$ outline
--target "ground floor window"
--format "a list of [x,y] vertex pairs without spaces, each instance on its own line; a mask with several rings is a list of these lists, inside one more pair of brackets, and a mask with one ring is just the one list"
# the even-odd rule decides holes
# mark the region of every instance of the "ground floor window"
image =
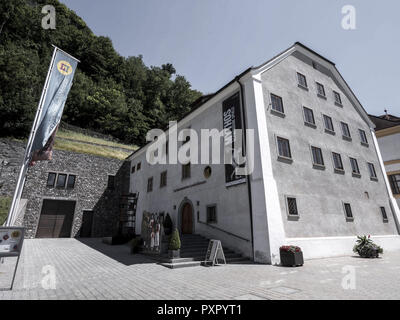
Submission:
[[383,219],[383,222],[388,222],[388,219],[385,207],[381,207],[381,209],[380,207],[382,215]]
[[217,214],[216,205],[210,205],[208,206],[207,207],[207,223],[216,223],[217,221]]
[[346,220],[350,221],[354,220],[354,218],[352,212],[351,204],[349,203],[344,203],[344,207],[346,218]]
[[289,216],[293,216],[297,217],[298,215],[298,211],[296,198],[292,197],[286,197],[287,204],[287,208],[288,214]]

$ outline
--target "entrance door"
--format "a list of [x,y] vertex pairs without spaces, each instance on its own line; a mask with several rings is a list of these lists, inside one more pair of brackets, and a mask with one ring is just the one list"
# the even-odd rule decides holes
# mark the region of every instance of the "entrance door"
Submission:
[[43,200],[42,210],[40,216],[38,228],[36,236],[38,238],[61,238],[70,237],[76,201],[52,200]]
[[82,220],[82,224],[80,233],[80,237],[91,237],[92,230],[93,216],[93,211],[89,210],[84,210],[83,213]]
[[193,209],[192,211],[192,207],[189,203],[185,203],[182,209],[182,221],[181,226],[182,230],[182,234],[192,234],[193,226],[192,215]]

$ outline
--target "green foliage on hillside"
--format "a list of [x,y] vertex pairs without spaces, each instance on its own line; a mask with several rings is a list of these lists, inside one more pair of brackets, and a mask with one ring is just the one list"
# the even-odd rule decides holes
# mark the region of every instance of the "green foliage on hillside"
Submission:
[[9,209],[11,205],[12,199],[9,197],[0,197],[0,227],[4,223],[7,217]]
[[[153,127],[164,128],[169,120],[179,119],[190,110],[190,104],[202,94],[191,89],[190,83],[182,76],[176,75],[174,67],[169,62],[159,67],[146,67],[141,56],[124,58],[114,50],[111,39],[101,36],[95,36],[82,19],[57,0],[7,0],[0,3],[0,136],[26,137],[29,132],[43,85],[53,49],[52,44],[56,45],[81,60],[64,110],[63,121],[72,124],[114,136],[126,143],[143,144],[146,131]],[[45,4],[52,4],[56,9],[56,30],[43,30],[40,22],[44,16],[40,11]]]

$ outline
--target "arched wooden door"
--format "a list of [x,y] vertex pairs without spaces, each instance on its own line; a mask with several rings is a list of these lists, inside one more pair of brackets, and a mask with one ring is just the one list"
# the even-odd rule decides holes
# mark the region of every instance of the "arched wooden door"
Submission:
[[182,217],[181,222],[181,228],[182,234],[192,234],[193,227],[193,223],[192,214],[193,210],[191,204],[187,203],[185,203],[182,209],[182,214],[181,212]]

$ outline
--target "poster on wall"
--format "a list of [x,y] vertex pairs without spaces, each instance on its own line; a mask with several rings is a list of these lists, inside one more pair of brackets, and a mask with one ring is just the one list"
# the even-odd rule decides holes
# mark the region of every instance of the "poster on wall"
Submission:
[[224,142],[225,148],[231,148],[232,160],[232,164],[225,164],[225,180],[226,186],[242,183],[246,181],[244,176],[240,176],[235,174],[235,168],[239,166],[245,166],[237,164],[233,155],[235,149],[243,154],[243,144],[240,146],[236,146],[238,137],[236,135],[235,129],[243,129],[242,126],[241,108],[240,101],[240,93],[238,92],[222,102],[222,109],[224,136]]
[[20,227],[0,227],[0,257],[19,256],[21,251],[24,237],[24,228]]
[[143,241],[143,246],[147,251],[151,251],[155,253],[160,253],[161,250],[162,234],[163,216],[159,214],[155,213],[151,213],[144,211],[143,213],[141,229],[141,234]]

